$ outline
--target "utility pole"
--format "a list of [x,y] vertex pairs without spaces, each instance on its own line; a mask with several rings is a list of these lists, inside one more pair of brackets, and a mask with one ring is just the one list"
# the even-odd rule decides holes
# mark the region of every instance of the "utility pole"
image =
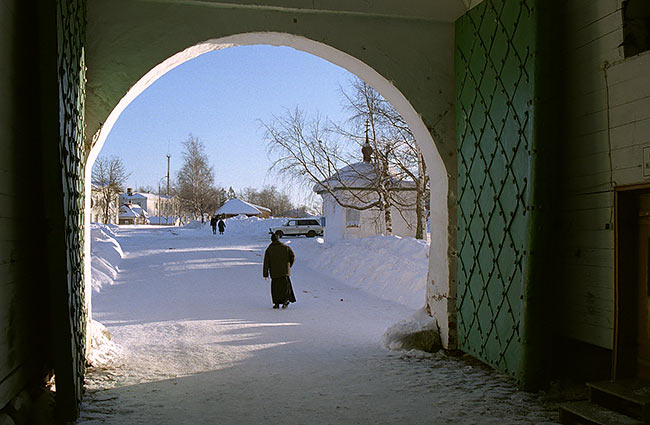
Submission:
[[168,167],[167,168],[167,196],[171,195],[170,194],[170,159],[171,155],[169,153],[165,156],[167,156]]
[[158,223],[156,224],[160,225],[162,224],[161,221],[161,206],[160,187],[160,179],[158,182]]
[[170,159],[171,155],[169,153],[165,156],[167,156],[168,167],[167,168],[167,193],[166,206],[167,204],[166,213],[167,213],[166,220],[166,224],[169,224],[169,217],[170,197]]

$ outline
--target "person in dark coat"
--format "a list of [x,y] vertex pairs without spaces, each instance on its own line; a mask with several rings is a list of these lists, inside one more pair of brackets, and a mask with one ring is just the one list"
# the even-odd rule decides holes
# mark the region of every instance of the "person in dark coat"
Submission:
[[212,216],[210,223],[213,233],[214,234],[216,235],[217,220],[216,216]]
[[218,223],[219,233],[221,235],[223,235],[226,225],[223,219],[219,219],[217,225]]
[[296,300],[290,279],[290,269],[295,261],[295,255],[291,248],[281,242],[278,234],[274,233],[271,237],[271,243],[267,248],[264,255],[263,272],[264,279],[268,279],[270,274],[271,280],[271,294],[274,309],[278,309],[281,304],[283,309],[287,307],[290,302],[296,302]]

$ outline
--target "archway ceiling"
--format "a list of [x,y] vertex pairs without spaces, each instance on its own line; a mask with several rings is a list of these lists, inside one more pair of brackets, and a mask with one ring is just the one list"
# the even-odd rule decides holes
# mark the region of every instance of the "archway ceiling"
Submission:
[[[362,60],[381,73],[408,96],[422,115],[426,125],[432,128],[448,111],[453,92],[453,22],[481,0],[371,0],[361,1],[339,0],[184,0],[94,0],[87,3],[86,88],[86,132],[87,148],[91,146],[94,136],[127,91],[152,68],[169,57],[197,43],[233,34],[248,32],[283,32],[296,34],[328,44]],[[446,99],[430,107],[432,93]]]
[[162,3],[202,4],[207,6],[218,7],[228,6],[270,9],[293,10],[334,13],[347,13],[371,16],[381,16],[422,19],[447,22],[453,22],[471,8],[484,0],[368,0],[364,1],[338,0],[312,0],[308,2],[304,0],[152,0]]

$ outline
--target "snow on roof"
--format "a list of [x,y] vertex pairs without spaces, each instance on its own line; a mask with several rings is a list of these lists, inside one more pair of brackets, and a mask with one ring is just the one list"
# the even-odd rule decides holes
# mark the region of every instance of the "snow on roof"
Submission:
[[120,206],[118,215],[120,218],[139,217],[143,216],[148,218],[148,213],[143,208],[136,204],[132,204],[130,205],[127,204]]
[[129,207],[134,211],[134,212],[140,216],[143,216],[148,217],[149,214],[148,213],[145,209],[140,206],[136,204],[134,204]]
[[254,204],[251,203],[250,205],[254,206],[256,208],[261,211],[265,211],[269,213],[272,211],[268,208]]
[[[143,197],[150,199],[158,199],[158,195],[156,194],[150,193],[144,192],[146,193],[137,193]],[[163,195],[159,196],[162,198],[165,196]]]
[[[341,188],[360,189],[373,188],[377,186],[378,182],[378,177],[374,165],[371,163],[365,161],[351,164],[342,168],[322,183],[314,184],[313,191],[317,193],[321,193],[326,192],[326,187],[333,189]],[[394,187],[399,187],[403,189],[411,189],[415,188],[415,183],[410,180],[398,180],[394,178],[394,174],[391,174],[392,183]]]
[[131,194],[130,195],[127,191],[126,193],[120,193],[120,198],[124,198],[133,200],[134,199],[144,199],[144,198],[157,200],[159,196],[161,197],[159,198],[164,198],[168,195],[160,195],[154,193],[142,192],[131,192]]
[[139,198],[137,199],[148,198],[141,193],[133,192],[129,195],[128,193],[122,193],[119,195],[121,198],[125,198],[132,199]]
[[313,190],[318,193],[325,191],[325,185],[333,189],[342,187],[355,188],[366,188],[374,186],[377,179],[377,175],[374,167],[371,163],[363,161],[346,166],[342,168],[322,183],[315,184]]
[[237,215],[241,214],[252,215],[256,215],[261,213],[260,209],[253,205],[240,199],[235,198],[228,201],[221,207],[217,210],[215,214]]
[[119,218],[133,218],[138,217],[138,214],[133,211],[128,205],[121,205],[119,209]]

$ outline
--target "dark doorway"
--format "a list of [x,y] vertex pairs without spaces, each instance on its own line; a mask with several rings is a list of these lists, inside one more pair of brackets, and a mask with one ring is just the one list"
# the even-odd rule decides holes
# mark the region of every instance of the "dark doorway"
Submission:
[[614,378],[638,377],[650,380],[650,212],[650,186],[616,190],[616,292]]

